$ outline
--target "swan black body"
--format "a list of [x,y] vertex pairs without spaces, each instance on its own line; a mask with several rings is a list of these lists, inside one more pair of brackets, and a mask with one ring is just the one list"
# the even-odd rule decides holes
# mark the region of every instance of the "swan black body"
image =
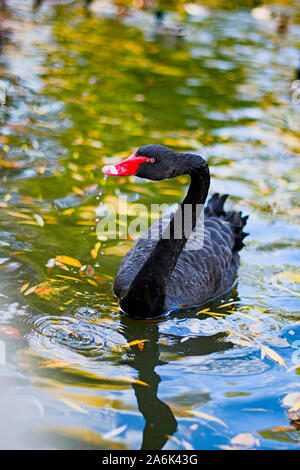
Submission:
[[[209,169],[205,160],[198,155],[186,153],[177,153],[163,146],[157,145],[147,145],[142,147],[126,160],[117,165],[103,167],[103,173],[110,175],[129,175],[134,174],[140,177],[155,181],[172,178],[184,174],[190,174],[191,182],[187,195],[165,228],[159,228],[159,238],[147,237],[139,239],[135,246],[129,251],[122,261],[114,283],[114,291],[119,299],[121,308],[129,315],[138,318],[155,318],[172,309],[191,306],[200,305],[230,289],[234,283],[239,265],[239,251],[243,246],[243,239],[247,234],[242,231],[248,217],[234,211],[225,212],[224,205],[227,195],[214,194],[204,209],[204,241],[190,240],[198,229],[199,212],[206,200],[210,183]],[[190,217],[191,223],[185,224],[186,207],[191,207]],[[175,228],[176,221],[181,220],[182,230],[179,238]],[[168,237],[164,236],[167,230]],[[199,242],[199,247],[194,245]]]

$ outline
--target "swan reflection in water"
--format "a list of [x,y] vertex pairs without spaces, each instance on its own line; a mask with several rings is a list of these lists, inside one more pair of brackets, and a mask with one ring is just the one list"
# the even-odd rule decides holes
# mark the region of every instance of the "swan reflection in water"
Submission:
[[[137,371],[139,380],[148,384],[148,386],[136,383],[132,385],[136,396],[138,407],[145,420],[141,450],[159,450],[163,448],[169,439],[177,430],[178,425],[172,410],[168,404],[158,398],[158,387],[162,379],[155,371],[156,366],[166,365],[167,361],[159,359],[162,352],[173,353],[182,357],[202,356],[231,349],[234,345],[230,342],[221,340],[226,338],[227,333],[221,332],[210,335],[189,337],[182,343],[182,336],[169,335],[170,340],[169,344],[159,344],[159,321],[137,321],[123,314],[121,321],[123,328],[123,333],[128,343],[140,338],[147,340],[141,351],[138,346],[131,347],[131,357],[125,362]],[[189,309],[179,313],[184,318],[195,318],[195,310]],[[227,298],[238,300],[237,294],[231,292],[227,294]],[[215,305],[221,304],[216,300],[214,303],[210,302],[210,306],[213,310]],[[197,319],[202,318],[198,314]]]

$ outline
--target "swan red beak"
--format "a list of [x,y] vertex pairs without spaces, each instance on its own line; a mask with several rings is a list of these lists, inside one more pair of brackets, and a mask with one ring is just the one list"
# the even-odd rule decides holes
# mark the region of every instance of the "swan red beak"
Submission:
[[133,154],[126,159],[120,162],[119,164],[115,165],[107,165],[102,168],[102,173],[106,175],[120,176],[123,175],[135,175],[141,163],[148,161],[148,157],[142,156],[136,156]]

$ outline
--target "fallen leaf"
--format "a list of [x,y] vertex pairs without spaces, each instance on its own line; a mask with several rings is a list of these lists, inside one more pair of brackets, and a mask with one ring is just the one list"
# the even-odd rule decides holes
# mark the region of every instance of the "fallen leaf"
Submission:
[[121,346],[126,347],[130,347],[136,345],[142,344],[149,341],[148,339],[144,339],[140,340],[135,340],[128,343],[126,343],[123,345]]
[[39,284],[37,285],[36,285],[30,288],[24,292],[24,296],[30,295],[31,293],[35,292],[36,288],[37,288],[41,285]]
[[297,403],[300,401],[300,393],[298,392],[291,392],[284,397],[282,401],[282,405],[285,407],[291,408],[292,407]]
[[15,328],[8,326],[4,325],[0,325],[0,334],[2,334],[4,336],[15,339],[19,339],[21,335],[19,331]]
[[50,293],[51,292],[51,288],[49,286],[45,285],[40,285],[40,286],[36,288],[34,292],[38,295],[44,294],[46,295]]
[[264,345],[260,345],[261,349],[262,352],[271,359],[279,364],[284,367],[287,367],[285,362],[281,356],[279,354],[269,347]]
[[249,433],[240,433],[233,437],[230,442],[233,447],[237,449],[249,449],[255,446],[259,446],[259,440]]
[[222,420],[206,413],[194,410],[186,409],[177,405],[172,404],[174,403],[167,402],[168,406],[172,409],[173,412],[187,416],[192,415],[190,416],[195,416],[203,419],[207,421],[212,421],[222,425],[222,426],[227,427],[228,427]]
[[81,413],[88,414],[88,412],[79,405],[76,403],[70,400],[65,398],[61,398],[60,401],[64,403],[71,408],[73,408],[75,410],[80,412]]
[[23,213],[12,211],[5,211],[5,213],[7,213],[9,215],[20,218],[27,219],[31,220],[32,219],[31,216],[28,215]]
[[72,266],[81,268],[82,267],[82,263],[76,259],[69,256],[59,255],[55,257],[55,261],[56,260],[64,264],[66,264]]
[[87,282],[92,285],[96,287],[98,287],[98,283],[95,281],[90,279],[86,279]]
[[93,259],[96,259],[98,254],[98,252],[101,246],[101,242],[97,242],[94,247],[91,251],[91,255]]
[[127,425],[123,425],[123,426],[117,428],[103,435],[102,438],[106,440],[109,439],[113,438],[119,435],[124,432],[127,428]]
[[231,342],[238,345],[246,347],[253,347],[253,343],[252,343],[249,341],[244,340],[240,339],[231,338],[230,341]]
[[29,285],[28,281],[27,283],[25,283],[22,287],[21,286],[20,293],[22,293],[26,290]]

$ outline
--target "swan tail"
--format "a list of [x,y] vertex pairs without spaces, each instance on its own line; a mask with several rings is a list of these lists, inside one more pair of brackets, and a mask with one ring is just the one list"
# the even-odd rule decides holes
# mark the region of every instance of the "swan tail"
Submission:
[[244,232],[243,229],[247,223],[249,215],[243,216],[241,210],[240,212],[234,211],[225,211],[224,206],[226,200],[229,194],[227,194],[220,196],[219,193],[215,193],[208,202],[208,204],[204,211],[207,216],[216,216],[221,218],[230,224],[235,238],[235,242],[233,247],[233,251],[238,251],[242,249],[244,245],[243,241],[245,237],[249,235],[249,233]]

